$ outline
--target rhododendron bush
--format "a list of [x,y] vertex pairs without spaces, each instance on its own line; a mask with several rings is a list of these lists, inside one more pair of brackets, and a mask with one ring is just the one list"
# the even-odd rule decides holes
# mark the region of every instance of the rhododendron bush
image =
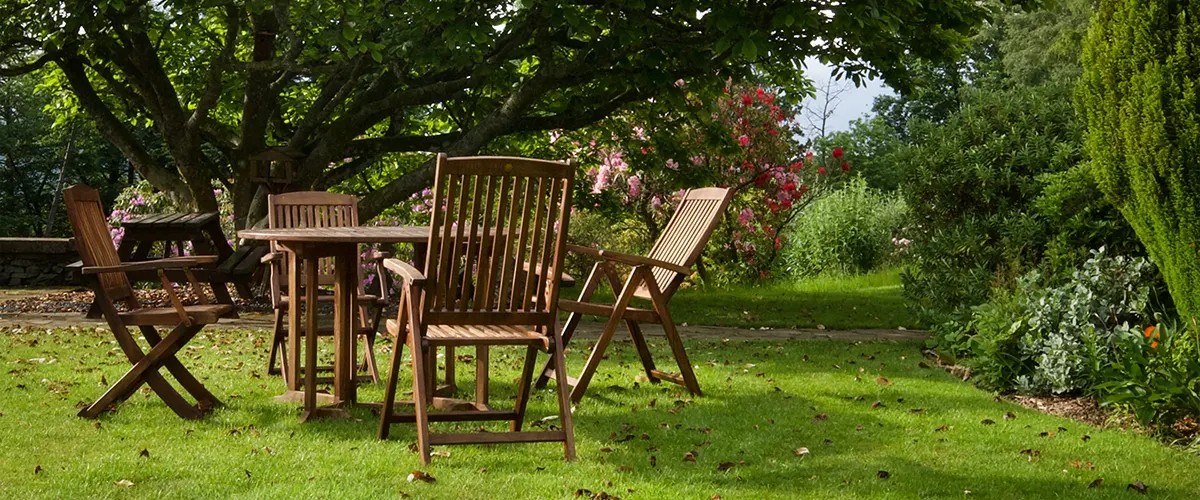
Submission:
[[593,128],[549,134],[551,156],[576,160],[582,173],[575,200],[578,209],[602,213],[613,221],[632,218],[644,225],[648,242],[656,239],[686,189],[713,186],[731,187],[737,192],[719,228],[710,241],[699,270],[705,280],[742,281],[768,278],[787,237],[786,228],[805,205],[837,183],[851,168],[840,148],[819,154],[805,149],[795,122],[796,105],[786,97],[756,85],[726,85],[723,91],[708,100],[688,91],[682,79],[677,84],[686,97],[683,109],[651,101],[608,119]]

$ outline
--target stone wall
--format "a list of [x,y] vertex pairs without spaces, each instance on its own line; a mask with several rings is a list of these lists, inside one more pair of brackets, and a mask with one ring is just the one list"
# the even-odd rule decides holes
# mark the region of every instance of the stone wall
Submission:
[[80,259],[70,239],[64,238],[0,238],[0,286],[50,286],[71,284],[73,280],[72,273],[67,270],[66,266]]

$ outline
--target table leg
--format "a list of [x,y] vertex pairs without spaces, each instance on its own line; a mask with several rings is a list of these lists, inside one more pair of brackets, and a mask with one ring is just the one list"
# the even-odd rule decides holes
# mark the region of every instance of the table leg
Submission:
[[[303,258],[305,298],[305,363],[304,412],[301,418],[301,423],[316,415],[316,391],[318,359],[317,354],[318,322],[317,318],[318,302],[318,259],[306,253]],[[291,310],[297,308],[299,303],[291,303]]]
[[288,317],[288,327],[289,331],[288,344],[289,371],[286,375],[288,389],[292,391],[299,391],[301,387],[299,376],[300,357],[300,334],[301,330],[300,309],[302,303],[300,299],[301,267],[300,258],[295,254],[287,255],[288,261],[288,296],[289,300]]
[[356,337],[354,330],[355,296],[357,289],[356,244],[347,248],[338,250],[335,255],[334,328],[335,349],[334,380],[335,401],[354,404],[356,400],[356,386],[354,378],[355,345]]

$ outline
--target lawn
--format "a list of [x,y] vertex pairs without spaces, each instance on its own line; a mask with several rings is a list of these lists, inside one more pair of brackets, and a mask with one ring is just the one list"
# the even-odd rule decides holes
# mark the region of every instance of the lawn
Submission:
[[[716,288],[696,288],[682,289],[671,300],[671,312],[677,323],[748,328],[816,328],[820,326],[831,329],[921,327],[906,306],[903,297],[899,268],[856,276],[819,277],[796,281],[781,281],[759,286],[735,285]],[[612,294],[606,286],[600,286],[596,300],[611,300]],[[635,300],[634,307],[650,307],[648,302],[640,303]],[[564,290],[564,295],[573,297],[572,290]]]
[[[115,497],[394,498],[570,498],[580,489],[628,498],[883,498],[948,497],[1007,498],[1045,496],[1130,498],[1127,485],[1141,480],[1155,497],[1192,498],[1200,491],[1200,459],[1132,432],[1105,430],[1026,410],[923,365],[917,344],[825,342],[688,342],[705,395],[691,399],[672,386],[637,383],[639,368],[630,344],[617,343],[575,414],[579,461],[564,464],[558,444],[537,444],[447,447],[425,471],[437,478],[433,484],[406,480],[419,463],[408,448],[415,438],[411,427],[397,425],[386,443],[375,440],[375,421],[369,409],[353,409],[359,420],[297,424],[298,406],[271,401],[283,389],[280,379],[260,376],[267,333],[244,331],[208,332],[194,342],[183,359],[227,405],[200,421],[180,421],[155,397],[141,393],[95,422],[74,417],[78,403],[94,399],[127,368],[107,332],[87,330],[7,330],[0,330],[0,415],[0,496],[7,498]],[[518,355],[515,350],[496,349],[492,400],[498,404],[512,395]],[[551,414],[552,394],[542,390],[530,402],[530,420]],[[568,357],[577,368],[587,350],[579,344]],[[363,386],[362,400],[378,400],[378,386]],[[460,364],[460,378],[468,375],[472,364]],[[655,355],[665,360],[665,346],[657,345]]]

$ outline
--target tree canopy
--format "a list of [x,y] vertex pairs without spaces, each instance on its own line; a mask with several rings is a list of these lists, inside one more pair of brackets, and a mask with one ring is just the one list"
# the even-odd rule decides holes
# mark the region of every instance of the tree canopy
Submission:
[[[234,2],[187,0],[140,1],[18,0],[0,5],[0,77],[36,72],[69,90],[70,104],[90,114],[98,129],[151,184],[202,210],[215,210],[214,182],[231,190],[239,224],[261,212],[261,190],[247,179],[246,157],[273,146],[288,148],[303,157],[294,189],[327,189],[364,173],[385,154],[421,154],[401,172],[365,193],[360,209],[367,219],[428,184],[433,173],[424,153],[442,151],[456,156],[486,151],[495,140],[515,133],[584,127],[637,100],[685,98],[673,82],[685,77],[691,92],[720,92],[725,79],[754,76],[786,91],[805,91],[801,63],[812,55],[836,64],[851,80],[876,75],[903,89],[911,82],[905,65],[912,58],[943,62],[958,57],[970,35],[991,13],[992,6],[974,0],[845,2],[841,1],[611,0],[472,2],[462,0],[337,2],[273,0]],[[139,130],[151,129],[170,156],[170,162],[157,161]]]

